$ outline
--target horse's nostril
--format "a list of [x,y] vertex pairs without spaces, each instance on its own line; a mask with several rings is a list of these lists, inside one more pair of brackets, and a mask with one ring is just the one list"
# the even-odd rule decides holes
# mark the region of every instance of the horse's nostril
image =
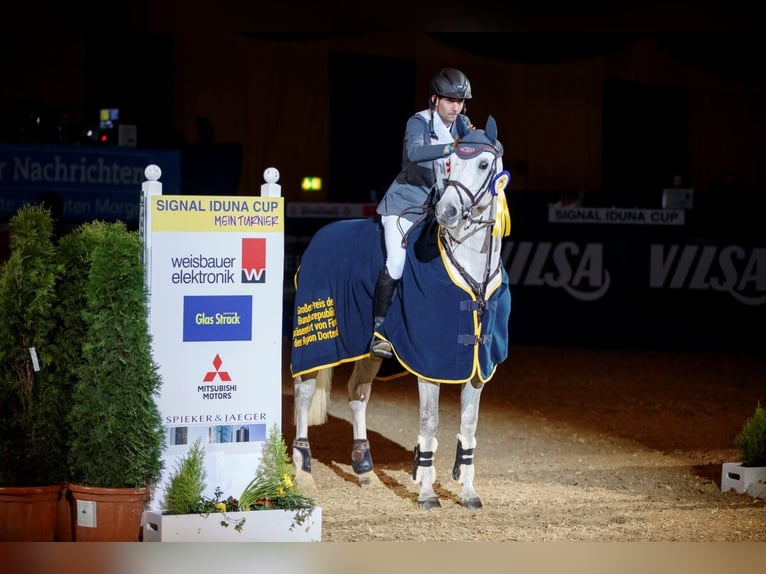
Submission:
[[437,221],[442,225],[446,227],[451,228],[455,226],[460,216],[460,212],[457,206],[453,204],[448,204],[446,205],[441,205],[437,207],[436,214]]

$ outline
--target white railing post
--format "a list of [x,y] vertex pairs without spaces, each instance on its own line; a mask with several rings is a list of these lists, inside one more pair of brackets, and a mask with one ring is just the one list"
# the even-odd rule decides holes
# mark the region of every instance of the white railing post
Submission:
[[151,220],[152,204],[151,197],[157,195],[162,195],[162,184],[159,180],[162,173],[161,169],[155,164],[150,164],[145,169],[144,174],[147,180],[142,183],[140,202],[139,227],[139,236],[143,245],[143,259],[146,289],[150,291],[151,283]]
[[281,197],[281,185],[277,183],[279,179],[280,175],[279,171],[274,167],[270,167],[264,170],[263,177],[266,183],[261,185],[261,197]]

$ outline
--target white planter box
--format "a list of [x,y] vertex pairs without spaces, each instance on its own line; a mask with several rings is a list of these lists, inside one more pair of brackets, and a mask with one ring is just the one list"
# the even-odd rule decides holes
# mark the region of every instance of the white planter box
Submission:
[[145,511],[142,516],[143,542],[194,542],[199,541],[222,542],[321,542],[322,512],[321,507],[315,507],[309,517],[300,526],[294,519],[296,511],[288,510],[265,510],[245,512],[229,512],[225,514],[234,522],[244,517],[245,521],[240,532],[234,529],[235,523],[231,522],[226,528],[220,524],[224,514],[214,513],[206,516],[193,514],[185,515],[166,515],[156,511]]
[[766,467],[745,467],[738,463],[724,463],[722,467],[721,490],[723,492],[733,491],[741,494],[745,493],[755,498],[766,498]]

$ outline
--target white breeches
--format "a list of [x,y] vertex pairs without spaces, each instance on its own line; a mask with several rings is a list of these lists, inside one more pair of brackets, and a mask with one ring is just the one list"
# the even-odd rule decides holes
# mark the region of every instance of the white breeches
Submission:
[[386,260],[385,264],[390,277],[397,280],[402,277],[404,265],[406,258],[406,249],[402,244],[402,240],[407,231],[413,226],[413,222],[397,215],[384,215],[381,219],[384,230],[386,254]]

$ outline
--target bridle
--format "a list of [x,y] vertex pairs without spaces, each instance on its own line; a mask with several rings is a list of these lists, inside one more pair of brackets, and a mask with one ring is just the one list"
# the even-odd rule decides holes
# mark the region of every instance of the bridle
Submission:
[[[461,200],[461,211],[459,219],[466,222],[464,229],[468,228],[471,224],[477,224],[481,226],[491,226],[495,224],[494,201],[490,205],[493,209],[490,219],[474,219],[473,214],[474,209],[489,190],[496,196],[496,192],[492,187],[497,171],[497,160],[502,154],[498,148],[489,144],[475,144],[460,142],[453,153],[462,159],[470,159],[486,151],[490,151],[493,155],[492,166],[484,180],[480,185],[476,193],[472,192],[468,187],[457,180],[451,179],[444,179],[440,188],[436,183],[432,186],[427,204],[408,207],[399,213],[400,218],[409,213],[417,212],[421,214],[406,233],[400,228],[402,235],[402,247],[406,246],[409,233],[416,225],[434,214],[436,204],[446,188],[450,186],[455,187]],[[464,194],[471,200],[468,204],[462,200]]]
[[[489,225],[494,225],[494,212],[491,219],[475,219],[473,215],[474,210],[487,192],[494,192],[491,185],[497,172],[497,162],[500,152],[496,147],[488,144],[468,144],[460,142],[453,153],[462,159],[470,159],[488,151],[493,155],[492,165],[485,178],[475,193],[460,181],[453,179],[444,180],[443,190],[451,186],[455,188],[461,198],[461,211],[460,219],[466,221],[465,230],[470,224]],[[467,196],[470,201],[466,202],[462,200],[463,195]],[[494,201],[490,204],[494,209]]]
[[487,171],[487,175],[474,192],[461,182],[455,179],[447,179],[444,183],[444,190],[451,186],[455,188],[460,199],[461,211],[460,218],[463,222],[463,230],[467,230],[472,225],[477,225],[486,231],[487,253],[482,280],[478,281],[473,278],[457,260],[453,251],[453,245],[463,242],[451,234],[448,229],[440,225],[439,230],[439,237],[449,260],[469,286],[477,299],[477,312],[480,320],[486,305],[486,289],[489,284],[499,272],[499,264],[492,268],[493,238],[492,229],[495,223],[496,213],[496,202],[492,201],[489,205],[491,209],[490,218],[485,218],[482,210],[478,218],[474,216],[474,211],[488,192],[497,195],[493,185],[497,172],[497,165],[500,152],[497,147],[487,144],[477,144],[460,142],[453,153],[462,159],[471,159],[486,151],[491,152],[493,157],[491,167]]

